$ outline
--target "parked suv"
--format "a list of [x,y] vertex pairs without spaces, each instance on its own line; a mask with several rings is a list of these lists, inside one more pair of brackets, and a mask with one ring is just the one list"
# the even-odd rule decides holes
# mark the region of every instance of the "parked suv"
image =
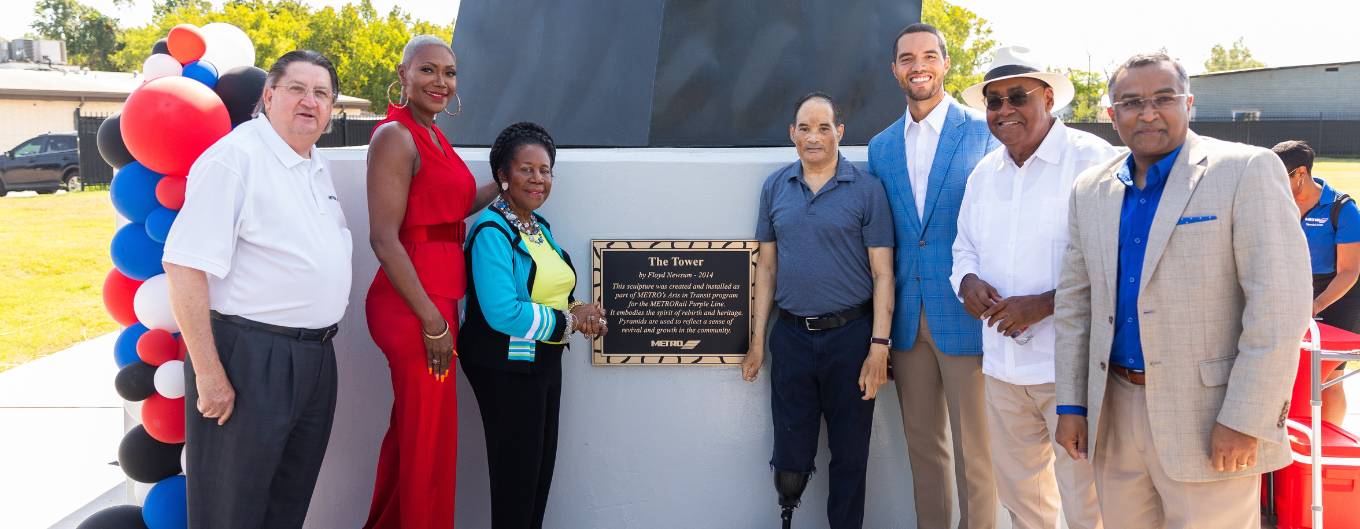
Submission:
[[76,133],[47,133],[23,142],[0,157],[0,197],[11,191],[34,190],[43,195],[65,188],[69,191],[78,191],[83,187],[80,177]]

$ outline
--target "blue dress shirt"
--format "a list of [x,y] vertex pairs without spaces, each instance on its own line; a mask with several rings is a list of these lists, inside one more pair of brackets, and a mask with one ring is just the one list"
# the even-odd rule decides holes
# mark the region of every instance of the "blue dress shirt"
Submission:
[[[1115,174],[1126,187],[1120,214],[1115,330],[1109,360],[1112,365],[1138,370],[1145,369],[1138,320],[1138,298],[1148,237],[1167,179],[1183,144],[1172,151],[1148,168],[1143,189],[1139,189],[1134,183],[1134,158],[1131,154]],[[1086,415],[1086,409],[1080,406],[1058,406],[1058,414]]]

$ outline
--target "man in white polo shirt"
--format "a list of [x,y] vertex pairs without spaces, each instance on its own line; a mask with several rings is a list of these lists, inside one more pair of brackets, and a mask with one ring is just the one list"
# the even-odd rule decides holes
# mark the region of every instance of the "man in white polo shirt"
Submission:
[[314,51],[287,52],[271,66],[261,100],[261,116],[242,124],[202,154],[190,171],[185,201],[166,242],[164,257],[174,313],[190,353],[186,368],[186,453],[189,527],[196,529],[301,528],[329,439],[337,393],[337,375],[332,341],[350,294],[352,240],[325,163],[318,158],[315,143],[327,128],[339,86],[332,62]]
[[1084,170],[1117,155],[1109,143],[1089,133],[1068,128],[1050,113],[1067,105],[1073,98],[1073,85],[1064,75],[1045,72],[1030,60],[1025,47],[1000,48],[983,80],[961,93],[966,104],[985,112],[989,130],[1004,145],[983,157],[969,177],[958,220],[958,235],[954,243],[951,281],[967,312],[983,320],[983,361],[989,440],[999,500],[1009,512],[1015,529],[1050,529],[1058,527],[1060,506],[1071,529],[1094,529],[1102,526],[1089,460],[1074,460],[1053,442],[1056,426],[1054,297],[1068,239],[1068,202],[1074,179]]

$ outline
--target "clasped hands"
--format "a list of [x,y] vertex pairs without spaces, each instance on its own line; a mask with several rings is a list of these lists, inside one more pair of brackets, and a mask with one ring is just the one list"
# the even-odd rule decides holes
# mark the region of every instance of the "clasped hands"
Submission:
[[1012,296],[1003,298],[995,288],[974,274],[967,274],[960,283],[960,296],[963,301],[965,310],[972,316],[981,320],[989,327],[994,327],[996,331],[1013,338],[1018,336],[1031,326],[1051,315],[1054,309],[1052,293]]
[[600,303],[578,305],[570,309],[575,325],[575,329],[588,337],[604,336],[608,330],[607,326],[606,311]]

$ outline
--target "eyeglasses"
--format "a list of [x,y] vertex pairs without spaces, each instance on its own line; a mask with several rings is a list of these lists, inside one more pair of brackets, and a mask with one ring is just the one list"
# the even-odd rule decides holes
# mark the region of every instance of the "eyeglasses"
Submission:
[[1166,110],[1171,108],[1180,100],[1189,97],[1191,94],[1172,94],[1170,95],[1162,95],[1146,98],[1133,98],[1125,99],[1112,103],[1113,107],[1120,112],[1128,114],[1137,114],[1142,112],[1146,107],[1150,105],[1156,110]]
[[291,83],[286,85],[274,85],[273,88],[278,88],[281,86],[286,93],[291,96],[300,99],[304,97],[309,92],[313,95],[318,102],[330,103],[334,101],[335,95],[328,89],[319,87],[310,89],[302,84],[296,83]]
[[999,111],[1002,107],[1008,100],[1012,107],[1020,107],[1025,105],[1028,101],[1030,94],[1044,87],[1041,85],[1027,92],[1021,93],[1014,93],[1008,96],[996,96],[992,95],[986,96],[986,108],[990,111]]

